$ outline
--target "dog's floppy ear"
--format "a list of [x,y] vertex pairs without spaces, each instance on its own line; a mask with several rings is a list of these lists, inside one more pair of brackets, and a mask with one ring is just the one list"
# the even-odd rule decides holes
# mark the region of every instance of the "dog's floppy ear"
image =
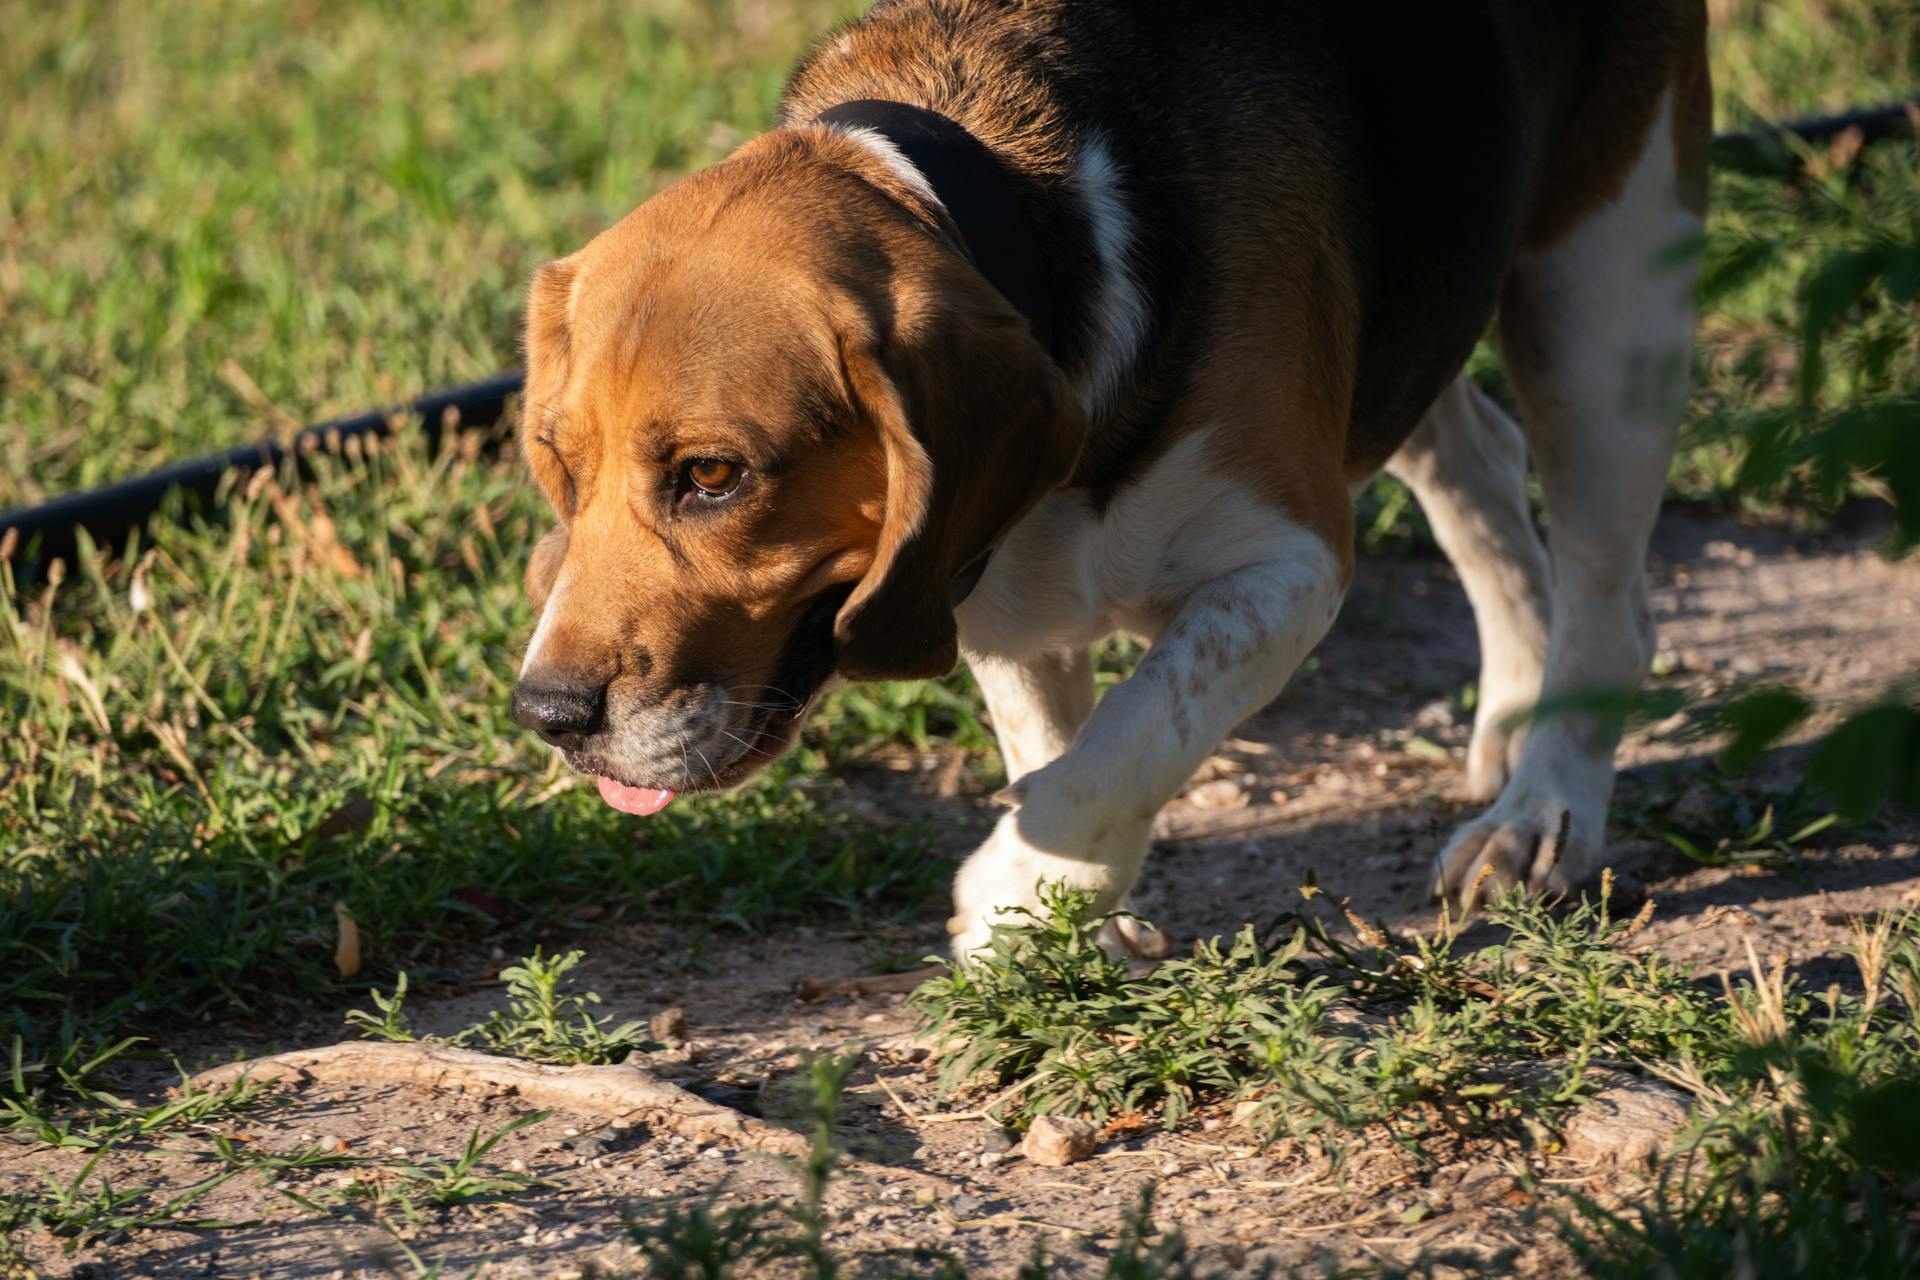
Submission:
[[[522,339],[525,362],[519,440],[522,455],[563,521],[571,519],[573,502],[571,484],[562,468],[533,443],[542,423],[558,412],[558,402],[569,378],[574,289],[578,267],[573,258],[544,263],[535,270],[528,292]],[[528,591],[535,593],[535,578],[528,576]],[[552,568],[557,571],[559,559],[552,559]],[[544,600],[545,590],[537,593]]]
[[575,259],[567,258],[541,264],[532,275],[524,318],[523,342],[526,370],[523,421],[534,422],[564,385],[569,366],[574,286],[578,269]]
[[926,314],[883,339],[849,340],[843,354],[855,395],[882,439],[889,488],[874,562],[838,613],[834,628],[836,669],[850,680],[937,678],[951,671],[958,658],[953,592],[955,576],[1000,539],[1045,493],[1069,479],[1085,437],[1084,420],[1064,376],[1035,339],[1024,320],[983,279],[969,270],[952,273]]

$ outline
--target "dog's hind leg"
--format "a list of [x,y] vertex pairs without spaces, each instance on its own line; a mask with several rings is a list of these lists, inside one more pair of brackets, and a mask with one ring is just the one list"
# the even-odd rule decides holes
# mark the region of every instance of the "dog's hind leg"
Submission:
[[1440,856],[1437,888],[1458,902],[1515,883],[1548,890],[1571,887],[1596,870],[1603,851],[1621,717],[1617,708],[1582,701],[1587,694],[1612,699],[1632,691],[1644,676],[1654,644],[1643,565],[1686,396],[1692,333],[1699,211],[1682,193],[1670,96],[1647,131],[1639,158],[1614,198],[1549,246],[1521,254],[1502,299],[1501,333],[1505,358],[1546,502],[1553,583],[1544,701],[1513,775],[1488,813],[1459,832]]
[[1473,609],[1481,653],[1475,725],[1467,756],[1469,793],[1475,800],[1491,800],[1498,794],[1519,761],[1526,733],[1511,722],[1538,700],[1548,643],[1548,567],[1546,550],[1532,524],[1526,493],[1526,444],[1517,425],[1463,374],[1443,392],[1415,432],[1387,464],[1387,471],[1411,487],[1439,543],[1456,568]]

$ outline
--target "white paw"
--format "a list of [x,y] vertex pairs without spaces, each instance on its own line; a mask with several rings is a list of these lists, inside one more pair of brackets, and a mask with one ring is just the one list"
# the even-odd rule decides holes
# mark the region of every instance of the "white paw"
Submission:
[[[1149,825],[1111,812],[1102,804],[1071,806],[1057,793],[1042,773],[1024,779],[1019,790],[1020,807],[1003,815],[990,836],[962,866],[954,882],[954,913],[948,924],[955,958],[964,959],[989,945],[993,924],[1022,920],[1021,910],[1040,912],[1040,887],[1062,881],[1091,895],[1090,914],[1099,915],[1117,909],[1132,886],[1149,845]],[[1158,931],[1142,931],[1141,946],[1150,946]]]
[[1503,796],[1488,813],[1457,831],[1437,861],[1435,893],[1463,912],[1489,900],[1500,891],[1521,885],[1536,893],[1570,890],[1599,869],[1603,851],[1605,802],[1571,797],[1561,789],[1535,788],[1532,796]]
[[1131,916],[1119,916],[1109,921],[1102,930],[1099,940],[1108,953],[1118,958],[1132,958],[1142,960],[1158,960],[1167,958],[1174,949],[1174,940],[1168,932],[1147,922]]

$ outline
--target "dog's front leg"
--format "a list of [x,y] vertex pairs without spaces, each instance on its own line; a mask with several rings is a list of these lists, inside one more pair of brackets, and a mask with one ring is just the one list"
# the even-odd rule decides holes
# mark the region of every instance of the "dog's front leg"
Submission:
[[950,924],[956,955],[967,956],[989,942],[992,924],[1018,909],[1038,906],[1040,885],[1062,880],[1091,894],[1096,913],[1121,905],[1145,860],[1153,818],[1233,726],[1272,699],[1330,625],[1338,609],[1348,574],[1340,559],[1318,537],[1290,526],[1264,542],[1260,559],[1209,579],[1187,592],[1130,679],[1108,692],[1062,757],[1021,777],[1008,788],[1015,805],[955,879],[956,914]]

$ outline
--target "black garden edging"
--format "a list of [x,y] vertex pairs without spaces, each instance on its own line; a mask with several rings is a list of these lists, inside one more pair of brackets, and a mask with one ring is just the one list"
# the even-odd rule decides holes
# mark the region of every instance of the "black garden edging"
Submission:
[[[419,424],[433,444],[445,426],[484,427],[500,421],[508,399],[522,388],[523,374],[517,368],[474,384],[427,393],[399,411],[377,411],[305,428],[288,445],[269,439],[174,464],[139,477],[57,498],[35,507],[0,512],[0,558],[13,558],[16,582],[25,585],[55,559],[73,559],[82,529],[99,545],[116,545],[150,520],[174,492],[206,500],[213,497],[230,474],[237,478],[262,467],[278,467],[291,456],[297,466],[313,452],[340,453],[352,443],[385,437],[409,418]],[[1856,129],[1866,144],[1913,133],[1916,100],[1715,137],[1714,165],[1744,173],[1787,177],[1799,171],[1800,157],[1790,139],[1814,146]]]

